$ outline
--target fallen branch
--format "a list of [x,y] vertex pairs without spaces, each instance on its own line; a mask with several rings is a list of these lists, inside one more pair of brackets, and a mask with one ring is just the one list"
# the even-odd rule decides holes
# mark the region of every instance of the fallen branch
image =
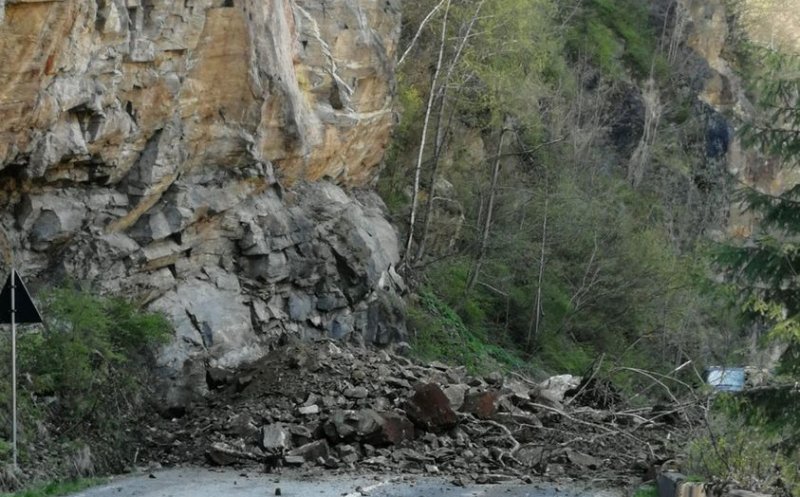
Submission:
[[645,442],[627,432],[620,430],[613,430],[604,426],[603,425],[582,420],[568,414],[562,410],[541,404],[531,402],[529,405],[556,413],[576,423],[598,429],[609,434],[620,434],[640,444],[644,444]]
[[516,463],[521,465],[521,462],[514,457],[517,451],[520,449],[521,445],[516,439],[508,427],[495,421],[489,420],[480,420],[469,414],[462,414],[461,416],[467,419],[472,423],[484,425],[487,425],[498,428],[504,432],[513,445],[514,447],[507,451],[501,451],[498,461],[504,468],[506,465],[502,458],[507,457]]

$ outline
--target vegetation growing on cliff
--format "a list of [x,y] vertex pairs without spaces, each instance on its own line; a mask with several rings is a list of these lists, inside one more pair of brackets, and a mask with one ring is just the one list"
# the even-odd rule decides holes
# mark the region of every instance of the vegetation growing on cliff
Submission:
[[[739,329],[726,294],[707,284],[708,263],[704,255],[705,234],[722,226],[730,187],[723,172],[723,157],[731,137],[725,121],[691,96],[692,75],[689,52],[676,55],[678,9],[621,0],[558,3],[547,0],[507,0],[479,2],[420,2],[406,16],[406,43],[419,35],[400,67],[400,126],[379,186],[401,226],[413,217],[404,264],[426,290],[414,310],[419,348],[429,351],[442,322],[430,311],[459,317],[463,336],[478,337],[489,346],[509,349],[510,363],[538,369],[581,372],[601,353],[611,353],[616,361],[670,370],[688,358],[718,361],[739,354],[737,339],[729,339]],[[440,8],[418,32],[421,22],[437,4]]]
[[[20,330],[18,339],[19,415],[19,437],[20,463],[26,467],[36,467],[43,462],[48,471],[47,479],[90,476],[96,472],[119,471],[134,460],[127,442],[132,435],[125,430],[129,419],[145,401],[144,395],[150,390],[150,349],[169,337],[171,327],[163,315],[144,312],[130,302],[116,298],[103,298],[92,295],[88,290],[71,287],[60,287],[44,292],[41,299],[46,326]],[[10,420],[6,410],[0,416],[1,433],[0,442],[0,462],[10,461]],[[10,379],[6,374],[0,381],[0,403],[9,404]],[[14,474],[5,474],[0,480],[0,488],[15,488]],[[0,343],[0,354],[10,355],[8,335],[4,334]],[[90,445],[108,452],[93,454]],[[125,461],[120,461],[119,456],[124,453]],[[102,444],[91,443],[102,439]]]

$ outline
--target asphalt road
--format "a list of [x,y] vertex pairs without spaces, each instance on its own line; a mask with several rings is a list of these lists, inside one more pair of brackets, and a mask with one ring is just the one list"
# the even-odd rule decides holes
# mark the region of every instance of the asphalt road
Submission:
[[441,478],[327,476],[319,478],[307,479],[299,475],[280,475],[250,474],[237,471],[215,471],[204,469],[177,469],[157,472],[147,475],[120,478],[104,485],[81,492],[73,497],[265,497],[277,495],[288,497],[432,497],[440,496],[455,497],[619,497],[617,493],[568,487],[563,485],[535,484],[526,485],[512,484],[458,487]]

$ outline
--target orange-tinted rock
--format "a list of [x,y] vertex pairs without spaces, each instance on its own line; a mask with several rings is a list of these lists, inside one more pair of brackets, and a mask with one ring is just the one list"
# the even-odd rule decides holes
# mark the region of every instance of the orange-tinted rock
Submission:
[[495,391],[485,391],[481,392],[471,392],[466,394],[462,411],[472,414],[481,419],[490,419],[494,417],[497,412],[499,397],[499,392]]
[[19,1],[0,5],[0,165],[0,170],[11,163],[26,163],[28,176],[81,181],[90,179],[84,164],[99,164],[112,183],[121,181],[147,150],[148,143],[170,127],[177,129],[166,145],[178,151],[177,169],[240,168],[256,162],[272,161],[285,183],[329,177],[344,185],[362,185],[371,179],[388,143],[392,124],[391,102],[400,18],[399,8],[391,2],[379,3],[360,0],[294,2],[287,0],[243,0],[230,7],[219,7],[209,0],[190,2],[153,0],[145,7],[137,0],[125,2]]

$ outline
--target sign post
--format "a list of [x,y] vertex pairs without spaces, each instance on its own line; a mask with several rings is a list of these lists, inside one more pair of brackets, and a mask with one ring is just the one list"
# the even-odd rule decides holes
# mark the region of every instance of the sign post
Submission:
[[12,264],[10,275],[0,293],[0,324],[11,324],[12,373],[12,434],[13,460],[14,468],[18,468],[17,419],[17,393],[16,340],[16,323],[27,324],[42,323],[42,318],[23,282]]
[[16,299],[15,270],[12,265],[9,281],[11,285],[11,298],[10,313],[12,340],[12,436],[13,458],[13,464],[15,471],[18,467],[17,425],[17,383],[16,350]]

